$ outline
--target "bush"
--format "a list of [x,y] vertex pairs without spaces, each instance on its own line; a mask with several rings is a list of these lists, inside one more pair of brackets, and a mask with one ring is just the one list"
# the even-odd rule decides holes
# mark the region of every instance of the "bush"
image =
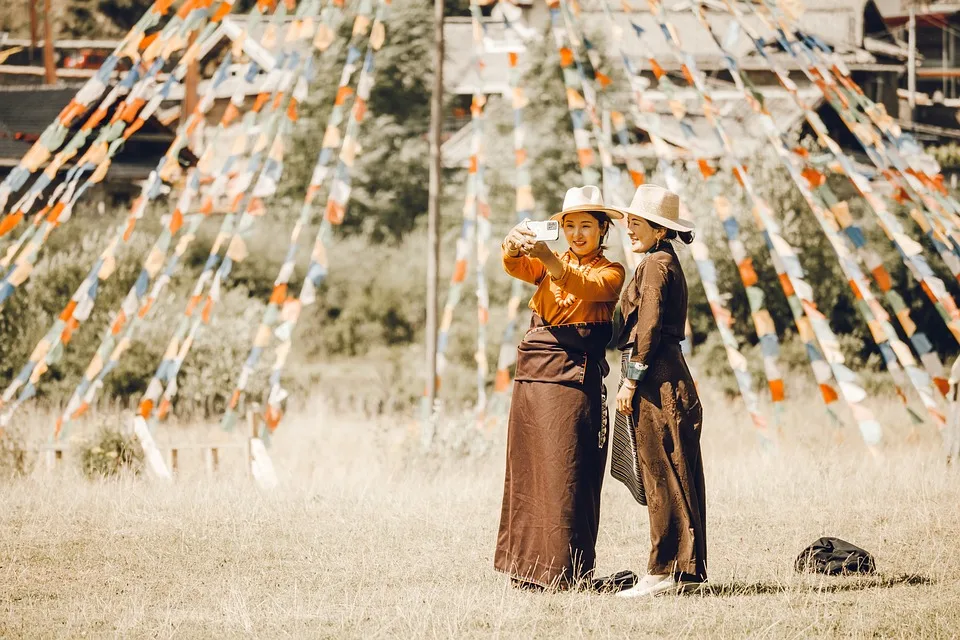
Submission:
[[144,454],[139,443],[132,434],[125,433],[114,427],[103,427],[94,439],[85,446],[81,453],[81,464],[84,475],[91,479],[104,478],[124,474],[140,475],[144,468]]
[[23,433],[17,429],[8,428],[0,430],[0,477],[9,478],[27,476],[32,470],[36,461],[36,454],[27,448]]

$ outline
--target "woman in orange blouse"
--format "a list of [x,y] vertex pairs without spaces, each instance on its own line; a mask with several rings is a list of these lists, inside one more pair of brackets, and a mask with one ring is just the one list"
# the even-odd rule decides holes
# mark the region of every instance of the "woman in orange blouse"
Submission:
[[567,588],[591,577],[595,563],[595,549],[600,513],[600,495],[606,458],[607,423],[603,379],[608,372],[604,350],[612,335],[612,316],[624,279],[624,267],[603,257],[603,242],[613,219],[623,217],[619,211],[605,207],[598,188],[590,186],[568,190],[562,211],[552,217],[560,222],[570,250],[556,254],[522,223],[509,232],[503,243],[503,265],[507,274],[538,286],[528,306],[534,311],[530,329],[519,346],[508,428],[507,459],[503,501],[494,568],[509,575],[516,586],[540,588]]

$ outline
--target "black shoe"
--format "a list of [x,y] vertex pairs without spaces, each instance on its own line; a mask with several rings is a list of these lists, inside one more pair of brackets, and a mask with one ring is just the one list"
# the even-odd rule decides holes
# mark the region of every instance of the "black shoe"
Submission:
[[638,577],[633,571],[625,570],[605,577],[592,579],[591,590],[602,593],[615,593],[632,587],[638,582]]

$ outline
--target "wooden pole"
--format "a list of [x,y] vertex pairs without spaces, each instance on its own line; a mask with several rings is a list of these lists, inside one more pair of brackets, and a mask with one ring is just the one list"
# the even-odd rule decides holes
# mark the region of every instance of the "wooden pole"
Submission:
[[32,66],[34,60],[35,54],[38,44],[39,39],[38,28],[38,19],[36,7],[37,0],[27,0],[29,10],[30,32],[31,44],[29,56],[29,60]]
[[[439,212],[441,192],[442,167],[441,148],[443,85],[444,37],[443,31],[444,19],[444,7],[443,0],[434,0],[434,72],[431,102],[430,153],[428,218],[427,311],[426,335],[427,385],[426,397],[431,415],[434,407],[437,387],[438,287],[440,246],[439,237]],[[431,428],[429,420],[421,427],[426,430]]]
[[[182,107],[181,123],[185,123],[194,110],[198,102],[198,87],[200,76],[198,60],[194,59],[187,67],[184,83],[184,96]],[[188,48],[195,43],[197,36],[197,31],[193,31],[190,35],[188,41]]]
[[908,27],[908,60],[907,64],[908,80],[908,100],[910,115],[910,121],[912,122],[914,118],[914,111],[916,104],[916,100],[915,96],[916,90],[916,25],[915,10],[911,3],[909,10]]
[[54,59],[52,17],[51,0],[44,0],[44,13],[43,17],[44,35],[44,48],[43,53],[45,73],[45,84],[52,85],[56,83],[56,69]]

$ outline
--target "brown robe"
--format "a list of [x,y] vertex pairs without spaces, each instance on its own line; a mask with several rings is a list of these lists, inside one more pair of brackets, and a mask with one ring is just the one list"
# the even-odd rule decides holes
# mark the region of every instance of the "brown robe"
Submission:
[[650,574],[684,574],[685,578],[706,579],[706,516],[704,476],[700,445],[702,409],[694,383],[680,348],[684,335],[687,307],[687,283],[677,257],[670,242],[664,242],[649,252],[623,290],[620,303],[623,324],[616,338],[618,347],[631,352],[630,359],[648,367],[635,392],[632,404],[636,458],[628,461],[619,459],[615,448],[613,466],[639,468],[650,520],[651,550],[647,569]]
[[519,581],[554,588],[565,588],[591,576],[595,563],[595,546],[599,527],[600,497],[606,458],[606,411],[602,380],[608,372],[604,349],[612,334],[611,322],[578,323],[557,326],[545,325],[536,314],[518,350],[517,366],[508,426],[506,470],[502,508],[494,562],[495,569]]

